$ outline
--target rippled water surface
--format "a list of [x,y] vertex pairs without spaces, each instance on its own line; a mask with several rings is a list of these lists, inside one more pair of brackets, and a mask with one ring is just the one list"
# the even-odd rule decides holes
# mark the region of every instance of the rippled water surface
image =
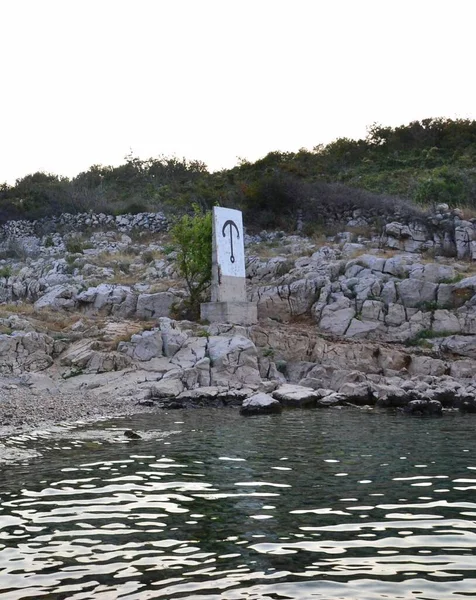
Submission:
[[[346,410],[292,411],[280,415],[245,419],[233,410],[201,410],[148,415],[50,435],[45,431],[11,440],[10,446],[35,449],[42,456],[2,468],[0,476],[0,599],[46,598],[55,600],[181,598],[214,599],[444,599],[476,597],[476,495],[475,416],[456,416],[432,420]],[[143,440],[127,441],[122,430],[129,427],[141,432]]]

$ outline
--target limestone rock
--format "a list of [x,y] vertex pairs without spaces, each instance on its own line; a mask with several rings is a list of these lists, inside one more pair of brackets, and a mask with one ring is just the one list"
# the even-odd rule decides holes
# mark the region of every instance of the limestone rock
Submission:
[[349,402],[360,405],[371,404],[376,403],[371,390],[367,382],[352,383],[348,382],[342,385],[338,390],[340,395],[344,397]]
[[211,368],[211,385],[225,386],[229,387],[258,386],[261,380],[258,366],[257,353],[256,347],[251,340],[243,336],[237,335],[232,337],[216,336],[210,336],[208,343],[208,356],[210,360]]
[[118,351],[123,353],[132,358],[139,361],[149,361],[154,358],[160,357],[162,356],[163,344],[162,335],[159,329],[155,329],[148,331],[143,331],[142,333],[132,335],[130,342],[121,342],[118,347]]
[[205,358],[207,347],[207,339],[203,337],[191,337],[186,339],[184,343],[171,359],[171,363],[175,364],[180,368],[184,369],[194,367],[197,363]]
[[107,352],[103,352],[99,350],[99,345],[96,340],[84,339],[74,343],[60,356],[60,365],[72,367],[70,373],[84,372],[93,373],[101,373],[122,370],[130,366],[131,362],[129,357],[118,352],[111,351]]
[[401,302],[405,307],[416,308],[426,304],[430,305],[431,303],[436,302],[437,284],[423,280],[413,279],[406,279],[397,284],[397,291]]
[[452,353],[461,356],[472,358],[476,358],[476,336],[474,335],[463,336],[459,335],[446,337],[440,344],[440,349],[444,352]]
[[283,406],[304,407],[310,407],[315,406],[318,395],[314,389],[290,384],[285,384],[278,387],[272,394],[273,398],[279,400]]
[[32,372],[41,371],[53,364],[54,340],[47,335],[34,332],[14,332],[12,335],[6,335],[0,334],[0,374],[20,374],[26,372]]
[[240,411],[241,414],[247,416],[278,413],[282,411],[282,406],[280,402],[267,394],[261,392],[251,396],[243,401]]
[[176,296],[170,292],[159,292],[154,294],[142,294],[138,296],[136,311],[136,316],[139,318],[151,318],[166,317],[170,316],[171,307],[176,300]]
[[326,333],[337,336],[344,335],[350,324],[350,323],[356,312],[354,307],[349,299],[342,296],[332,303],[323,308],[319,322],[319,328]]
[[155,399],[161,399],[166,398],[175,397],[182,393],[184,389],[183,383],[180,379],[172,377],[168,378],[164,377],[162,380],[150,387],[150,398]]
[[411,376],[418,375],[430,375],[439,377],[445,374],[447,370],[447,366],[444,361],[426,356],[413,356],[408,366],[408,371]]
[[38,310],[46,308],[52,310],[71,309],[75,307],[76,288],[71,285],[57,285],[49,289],[47,293],[45,294],[35,302],[35,309]]
[[382,324],[378,322],[372,321],[367,321],[355,319],[352,319],[348,328],[345,333],[346,338],[362,339],[367,338],[374,337],[377,332],[382,330]]
[[345,396],[339,393],[333,392],[332,393],[325,395],[321,397],[316,400],[316,408],[329,408],[343,404],[345,400]]

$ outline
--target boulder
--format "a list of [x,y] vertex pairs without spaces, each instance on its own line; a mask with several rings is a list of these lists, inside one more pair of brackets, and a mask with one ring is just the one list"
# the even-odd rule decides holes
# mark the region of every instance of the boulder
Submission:
[[180,394],[184,391],[184,386],[181,380],[173,376],[169,377],[168,378],[164,376],[162,380],[150,387],[150,398],[155,400],[156,399],[161,399],[173,397],[174,398]]
[[248,416],[266,414],[271,414],[280,413],[282,410],[282,406],[279,401],[275,399],[271,396],[262,392],[260,392],[251,396],[243,401],[240,411],[242,415]]
[[261,381],[258,364],[256,347],[250,339],[240,335],[230,336],[232,337],[220,336],[211,336],[208,340],[208,356],[210,360],[211,370],[211,385],[225,386],[232,388],[237,388],[245,386],[258,386]]
[[476,358],[476,335],[460,336],[462,335],[455,335],[445,338],[440,345],[440,350],[461,356],[472,358]]
[[163,343],[161,330],[156,329],[148,331],[144,331],[141,333],[132,335],[130,342],[120,342],[118,346],[118,351],[122,352],[131,358],[140,361],[149,361],[154,358],[161,357],[163,353]]
[[367,321],[356,319],[352,319],[348,328],[345,333],[346,338],[362,339],[369,338],[375,338],[375,335],[384,328],[382,327],[382,323],[377,322],[373,321]]
[[326,333],[337,336],[344,335],[348,328],[352,319],[355,315],[356,311],[350,299],[346,298],[343,296],[323,308],[319,322],[319,328]]
[[176,300],[176,296],[170,292],[159,292],[154,294],[140,294],[137,300],[136,315],[137,318],[145,318],[143,319],[162,317],[169,317],[172,306]]
[[283,406],[300,407],[315,407],[318,395],[314,389],[301,386],[299,385],[285,384],[280,386],[272,393],[272,397],[280,401]]
[[411,400],[407,405],[404,410],[404,412],[413,415],[436,416],[440,416],[442,413],[442,406],[439,401],[435,400],[415,399],[417,400]]
[[438,287],[437,284],[423,280],[415,279],[405,279],[397,284],[397,290],[400,301],[406,308],[416,308],[430,306],[436,301],[436,296]]
[[424,376],[428,375],[440,377],[446,373],[448,368],[446,363],[441,360],[432,358],[428,356],[412,356],[407,369],[410,376],[418,376],[422,375]]
[[329,408],[340,405],[344,403],[346,399],[341,393],[332,392],[321,397],[316,400],[316,408]]
[[285,285],[261,287],[251,294],[251,301],[257,302],[258,306],[258,315],[260,319],[271,318],[283,322],[289,321],[291,317],[304,314],[309,311],[316,300],[320,289],[325,284],[325,278],[321,277],[315,277],[296,280]]
[[203,337],[189,337],[171,359],[171,363],[175,364],[182,369],[193,368],[197,363],[205,358],[207,347],[207,338]]
[[349,402],[360,405],[374,404],[375,400],[368,382],[362,382],[354,383],[346,382],[339,389],[339,395],[345,398]]
[[84,339],[74,343],[61,355],[60,362],[61,366],[67,366],[71,367],[70,374],[79,372],[100,373],[123,370],[131,365],[131,359],[122,353],[113,351],[103,352],[99,350],[99,344],[96,340]]
[[468,378],[473,378],[476,374],[476,361],[468,359],[462,359],[460,360],[456,360],[449,363],[450,372],[450,376],[458,380]]
[[47,293],[37,300],[34,305],[36,310],[47,309],[55,310],[68,309],[73,309],[75,306],[75,300],[77,291],[75,287],[69,285],[65,285],[57,285],[49,289]]

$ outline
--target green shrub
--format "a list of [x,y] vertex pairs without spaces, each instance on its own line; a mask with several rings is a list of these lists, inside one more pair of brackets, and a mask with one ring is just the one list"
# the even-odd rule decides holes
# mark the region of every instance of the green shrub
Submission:
[[154,259],[154,254],[152,251],[148,250],[148,251],[143,252],[141,257],[142,259],[143,264],[146,265],[150,264]]
[[185,281],[189,295],[186,304],[186,317],[198,320],[200,313],[200,303],[205,301],[211,284],[212,266],[212,218],[211,211],[203,214],[196,205],[193,216],[185,215],[175,223],[171,231],[172,239],[176,247],[177,256],[176,261],[178,271]]
[[0,267],[0,278],[9,278],[12,274],[12,270],[11,266],[7,265],[4,265]]
[[76,238],[70,238],[65,244],[66,249],[68,253],[75,254],[82,254],[85,247],[84,243],[80,240]]

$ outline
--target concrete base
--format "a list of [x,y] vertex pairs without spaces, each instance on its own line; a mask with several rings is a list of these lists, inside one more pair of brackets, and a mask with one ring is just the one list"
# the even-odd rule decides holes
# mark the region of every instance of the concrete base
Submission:
[[257,304],[250,302],[210,302],[201,304],[201,319],[213,323],[227,323],[239,325],[251,325],[257,323],[258,319],[257,312]]

